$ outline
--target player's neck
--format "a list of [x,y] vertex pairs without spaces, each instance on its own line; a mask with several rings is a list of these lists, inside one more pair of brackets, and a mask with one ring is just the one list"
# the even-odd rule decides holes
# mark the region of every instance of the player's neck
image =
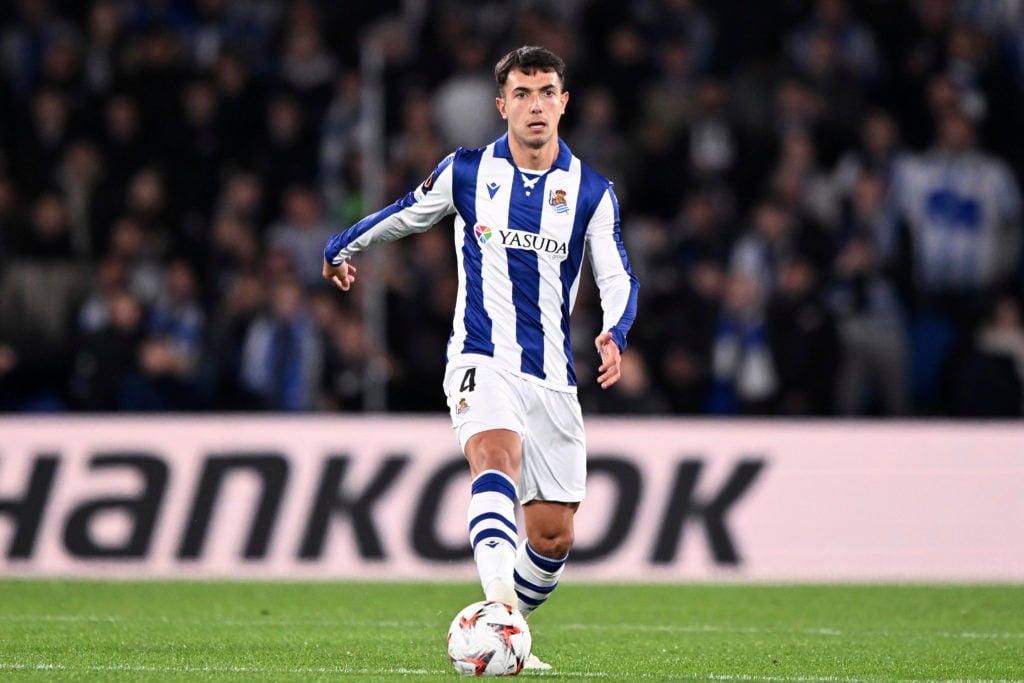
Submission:
[[553,166],[558,156],[560,149],[557,135],[553,136],[543,147],[533,148],[522,144],[510,135],[508,140],[510,152],[514,163],[518,168],[528,170],[545,171]]

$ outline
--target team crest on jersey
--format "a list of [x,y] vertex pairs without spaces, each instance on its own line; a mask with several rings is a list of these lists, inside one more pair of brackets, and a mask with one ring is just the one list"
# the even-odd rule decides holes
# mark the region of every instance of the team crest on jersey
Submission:
[[481,225],[476,225],[474,229],[476,237],[481,245],[486,244],[491,239],[492,235],[491,228]]
[[566,190],[549,190],[549,204],[554,208],[557,213],[568,213],[570,209],[566,196]]
[[461,398],[458,403],[456,411],[457,415],[462,415],[468,411],[470,407],[468,403],[465,398]]

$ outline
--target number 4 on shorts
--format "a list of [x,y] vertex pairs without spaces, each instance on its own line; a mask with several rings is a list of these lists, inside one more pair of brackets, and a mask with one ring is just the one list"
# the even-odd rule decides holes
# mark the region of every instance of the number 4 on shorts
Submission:
[[459,391],[466,391],[470,392],[474,390],[476,382],[475,379],[476,368],[474,367],[466,370]]

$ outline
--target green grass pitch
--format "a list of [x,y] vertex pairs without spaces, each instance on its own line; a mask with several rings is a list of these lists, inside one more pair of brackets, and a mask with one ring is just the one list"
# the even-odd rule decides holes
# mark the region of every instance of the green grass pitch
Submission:
[[[852,681],[1024,681],[1024,586],[668,585],[583,585],[566,582],[531,619],[536,653],[556,667],[550,672],[524,672],[519,678],[594,681],[718,681],[802,683]],[[46,681],[459,681],[446,659],[444,641],[449,621],[461,607],[480,598],[478,586],[463,584],[169,582],[115,582],[0,580],[0,679]]]

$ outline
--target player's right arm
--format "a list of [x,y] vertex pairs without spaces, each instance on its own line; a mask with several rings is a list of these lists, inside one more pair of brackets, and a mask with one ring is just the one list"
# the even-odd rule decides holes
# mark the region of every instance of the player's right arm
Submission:
[[452,154],[445,158],[420,186],[388,207],[366,217],[347,229],[333,236],[329,239],[324,251],[323,277],[343,291],[347,291],[355,280],[355,268],[348,263],[349,258],[373,245],[396,240],[411,234],[426,231],[445,216],[455,212],[452,196],[452,165],[456,154]]

